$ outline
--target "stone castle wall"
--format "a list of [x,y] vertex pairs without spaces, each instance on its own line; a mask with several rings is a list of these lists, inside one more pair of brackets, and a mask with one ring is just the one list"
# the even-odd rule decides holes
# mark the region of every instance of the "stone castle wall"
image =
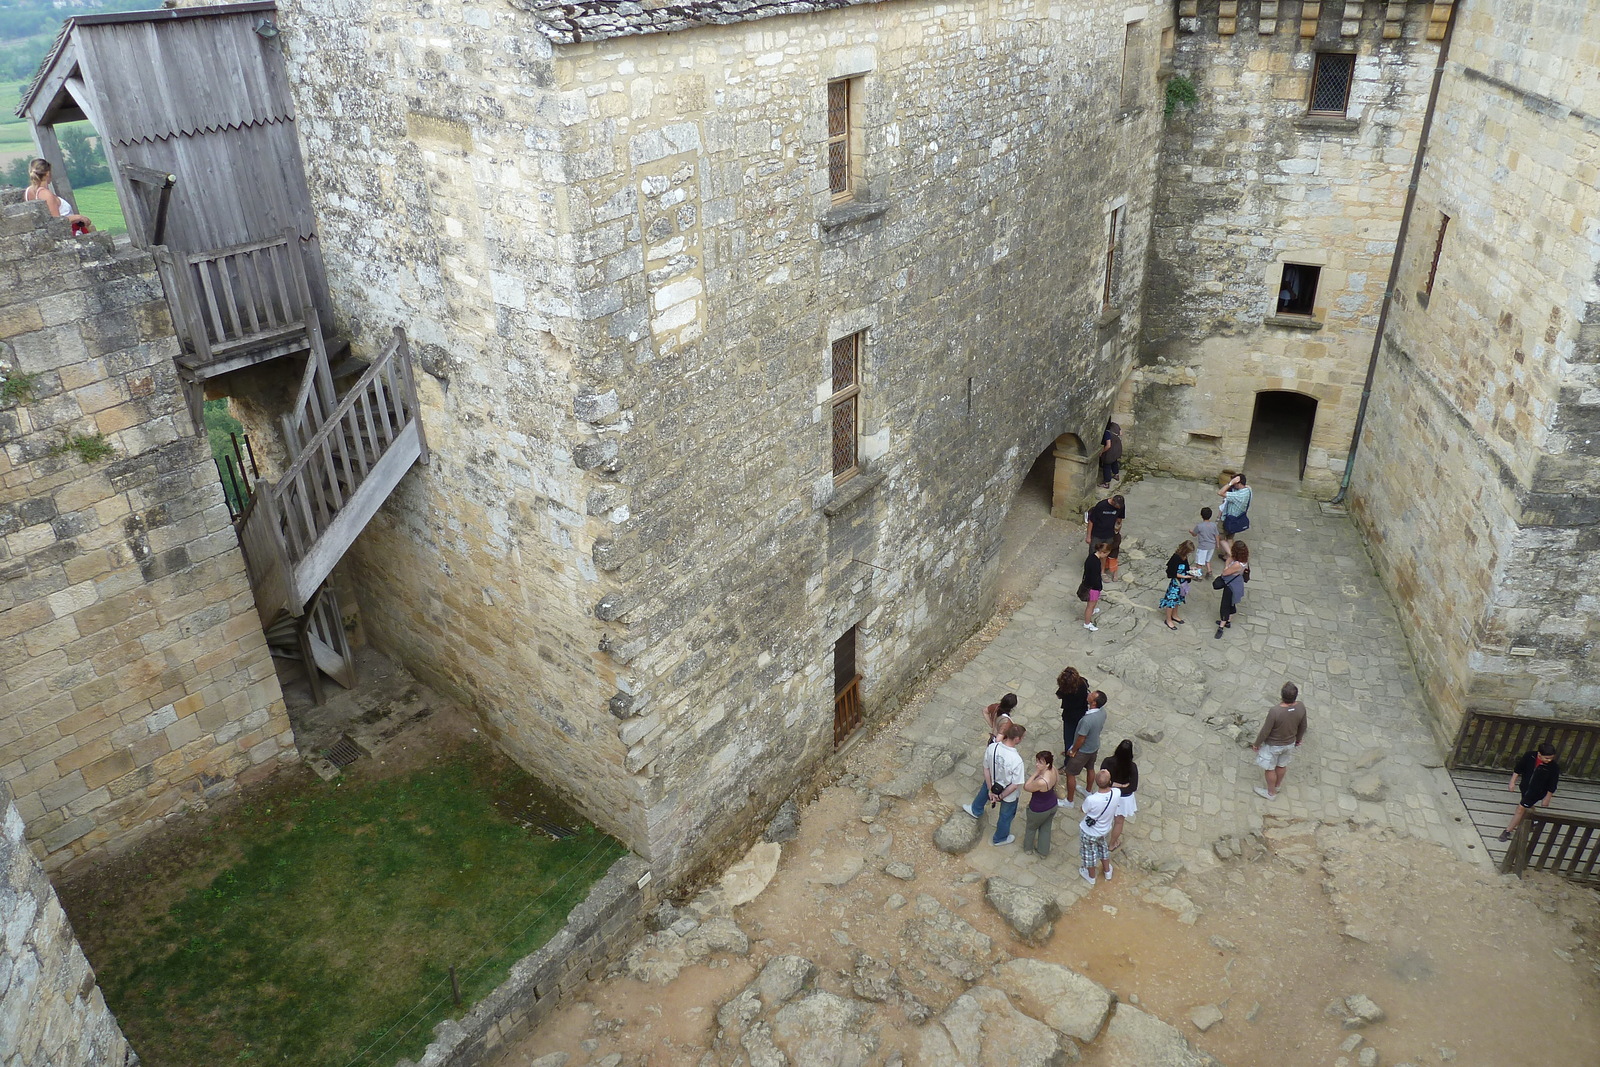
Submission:
[[[992,602],[1000,525],[1028,466],[1064,432],[1095,442],[1136,337],[1160,113],[1155,74],[1166,10],[1094,1],[936,5],[911,0],[553,47],[533,19],[493,3],[434,9],[424,24],[413,5],[372,0],[299,0],[283,12],[329,273],[358,336],[373,338],[398,321],[425,345],[424,414],[436,462],[387,508],[356,554],[368,577],[363,620],[376,640],[470,700],[511,751],[673,878],[736,847],[832,751],[833,642],[856,624],[865,703],[878,710],[982,619]],[[829,457],[829,342],[863,329],[862,474],[835,489]],[[833,208],[824,167],[826,82],[855,76],[860,189],[856,204]],[[1111,310],[1100,307],[1107,220],[1114,207],[1124,220]],[[1125,102],[1123,48],[1134,43]]]
[[0,959],[0,1041],[9,1067],[116,1067],[138,1063],[107,1004],[49,880],[28,847],[23,823],[6,782],[0,779]]
[[[1356,513],[1369,535],[1380,567],[1405,612],[1443,738],[1452,739],[1466,710],[1600,720],[1600,670],[1593,653],[1600,636],[1600,611],[1591,576],[1600,560],[1600,423],[1594,399],[1600,348],[1600,88],[1590,76],[1600,59],[1600,11],[1575,0],[1515,0],[1461,7],[1390,317],[1370,411],[1354,473]],[[1426,291],[1436,248],[1439,253],[1431,294]]]
[[[0,374],[33,386],[0,408],[0,777],[8,781],[35,848],[51,870],[95,848],[128,842],[168,814],[229,789],[246,772],[260,773],[295,754],[286,714],[207,443],[195,434],[175,378],[176,337],[150,255],[113,246],[109,237],[72,239],[63,220],[49,220],[39,205],[9,202],[0,212]],[[102,437],[111,454],[89,460],[61,448],[68,436]]]
[[626,752],[607,707],[619,684],[599,648],[602,636],[585,475],[574,460],[574,410],[585,364],[613,353],[585,351],[578,327],[593,312],[575,277],[576,250],[566,222],[570,163],[561,150],[569,104],[555,86],[551,46],[532,29],[528,15],[498,1],[424,6],[405,0],[288,0],[279,7],[310,185],[335,306],[359,349],[375,350],[399,324],[410,336],[431,463],[413,469],[347,554],[344,573],[356,592],[365,634],[423,679],[475,709],[485,727],[522,765],[568,795],[588,817],[643,853],[645,817],[641,782],[622,767]]
[[[1323,2],[1320,7],[1259,0],[1183,2],[1172,69],[1192,80],[1200,97],[1193,109],[1177,109],[1164,137],[1139,364],[1130,381],[1128,445],[1159,469],[1206,479],[1244,464],[1258,391],[1287,391],[1315,398],[1317,406],[1304,475],[1308,490],[1332,492],[1343,472],[1417,145],[1438,45],[1428,39],[1432,4]],[[1313,66],[1317,52],[1353,52],[1356,58],[1346,117],[1308,114]],[[1277,315],[1277,296],[1284,262],[1321,266],[1314,313],[1309,318]],[[1302,20],[1302,9],[1321,11],[1317,20]]]

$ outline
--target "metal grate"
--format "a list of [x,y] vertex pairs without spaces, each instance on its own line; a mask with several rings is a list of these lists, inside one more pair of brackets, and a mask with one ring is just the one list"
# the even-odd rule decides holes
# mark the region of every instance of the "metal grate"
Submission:
[[832,362],[833,390],[836,394],[858,383],[860,334],[856,333],[836,340],[832,345]]
[[857,466],[857,438],[856,427],[857,397],[853,396],[834,404],[832,420],[832,445],[833,471],[836,479],[854,471]]
[[346,733],[340,737],[325,753],[326,758],[337,767],[342,768],[351,764],[361,757],[362,751]]
[[1354,68],[1355,56],[1347,53],[1319,53],[1316,58],[1312,79],[1312,89],[1309,109],[1311,113],[1344,115],[1347,110]]
[[850,155],[849,151],[850,119],[850,80],[828,82],[828,162],[830,190],[836,198],[850,193]]

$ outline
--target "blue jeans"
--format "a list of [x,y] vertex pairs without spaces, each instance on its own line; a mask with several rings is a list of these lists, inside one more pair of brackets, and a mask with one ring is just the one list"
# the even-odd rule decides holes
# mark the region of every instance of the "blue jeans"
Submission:
[[[1010,833],[1011,827],[1018,805],[1014,794],[1012,799],[1000,803],[998,821],[993,843],[998,844],[1006,840]],[[980,784],[979,790],[971,804],[970,810],[980,812],[980,817],[991,798],[987,784]]]

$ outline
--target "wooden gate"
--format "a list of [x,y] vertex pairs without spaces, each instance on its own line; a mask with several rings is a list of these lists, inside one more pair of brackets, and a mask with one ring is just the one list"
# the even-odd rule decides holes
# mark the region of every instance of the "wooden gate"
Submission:
[[833,743],[836,751],[860,727],[862,720],[860,693],[861,675],[855,675],[836,693],[834,712]]

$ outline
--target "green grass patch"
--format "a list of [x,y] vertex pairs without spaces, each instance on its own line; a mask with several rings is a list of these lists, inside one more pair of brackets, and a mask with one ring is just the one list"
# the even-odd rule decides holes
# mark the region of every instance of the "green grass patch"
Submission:
[[69,434],[53,451],[56,455],[73,454],[83,463],[93,463],[111,457],[115,452],[114,448],[102,433],[84,434]]
[[[244,432],[242,424],[232,415],[228,398],[224,397],[205,401],[203,407],[204,423],[212,453],[226,495],[234,513],[242,512],[248,500],[251,476],[247,466],[249,460],[244,451]],[[236,456],[233,442],[234,434],[240,439],[239,454]],[[227,475],[231,463],[232,479]]]
[[[421,1053],[439,1019],[461,1014],[504,979],[514,961],[546,942],[624,849],[591,827],[558,842],[523,826],[505,800],[531,780],[481,742],[436,762],[436,766],[381,780],[322,782],[302,773],[297,785],[246,802],[206,835],[216,841],[222,870],[203,884],[151,865],[151,887],[110,885],[97,890],[122,900],[67,902],[109,1003],[143,1062],[153,1067],[205,1064],[387,1065]],[[463,1007],[453,1007],[447,969],[454,963],[461,978]]]
[[87,216],[99,230],[115,234],[125,234],[128,230],[113,183],[109,182],[74,189],[75,206],[79,214]]

